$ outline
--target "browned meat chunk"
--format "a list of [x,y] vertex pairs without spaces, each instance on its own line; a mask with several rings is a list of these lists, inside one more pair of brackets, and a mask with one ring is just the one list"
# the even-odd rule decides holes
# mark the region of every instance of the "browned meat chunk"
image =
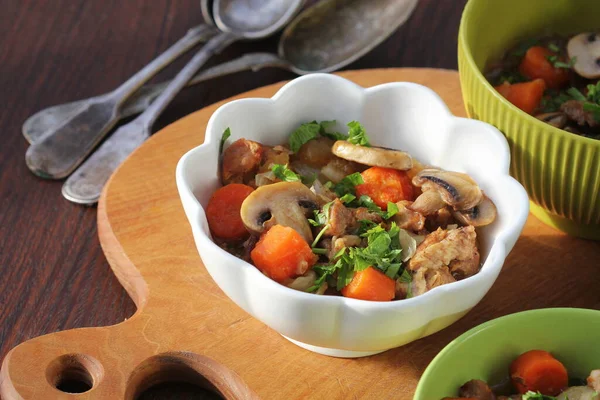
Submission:
[[224,151],[222,161],[222,178],[224,184],[235,183],[247,183],[252,180],[261,162],[264,150],[262,144],[241,138],[234,142]]
[[409,207],[413,202],[403,200],[395,204],[398,206],[398,213],[393,216],[393,220],[400,228],[416,232],[421,231],[424,227],[425,217],[419,213],[410,209]]
[[290,162],[290,151],[283,146],[267,147],[265,145],[265,150],[263,154],[262,160],[258,172],[260,173],[270,171],[272,166],[275,164],[286,165]]
[[331,240],[331,250],[329,253],[329,257],[331,261],[337,253],[344,248],[351,247],[357,247],[361,246],[362,240],[359,236],[351,235],[347,235],[339,237],[333,237]]
[[453,216],[451,211],[449,207],[444,207],[435,212],[427,217],[425,224],[429,231],[434,231],[439,228],[446,229],[449,224],[456,224],[457,222]]
[[341,236],[345,234],[347,230],[355,225],[355,219],[351,210],[345,207],[339,199],[335,199],[329,209],[328,216],[328,222],[329,228],[325,231],[325,235],[330,236]]
[[479,271],[480,254],[477,248],[476,233],[473,225],[456,229],[446,230],[439,229],[429,234],[425,239],[418,247],[415,253],[409,262],[408,268],[413,271],[421,269],[434,270],[449,266],[450,271],[455,278],[460,279],[473,275]]
[[356,220],[356,221],[367,220],[378,224],[382,222],[383,218],[378,214],[368,210],[367,208],[363,207],[358,207],[360,208],[353,209],[354,216]]
[[578,125],[582,126],[587,124],[588,126],[593,127],[597,126],[599,124],[594,117],[593,113],[584,110],[582,101],[574,100],[568,100],[562,104],[560,108],[567,116],[570,120],[575,121]]
[[496,398],[490,387],[484,381],[475,379],[465,383],[459,390],[459,396],[466,398],[471,398],[479,400],[495,400]]
[[420,269],[414,274],[411,288],[412,296],[418,296],[434,288],[445,284],[454,282],[456,281],[447,267],[442,267],[438,269]]

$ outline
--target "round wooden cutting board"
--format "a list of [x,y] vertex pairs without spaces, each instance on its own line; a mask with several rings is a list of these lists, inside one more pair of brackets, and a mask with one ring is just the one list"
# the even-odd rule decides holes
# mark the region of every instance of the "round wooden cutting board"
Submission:
[[[472,327],[495,317],[527,309],[560,306],[600,308],[600,247],[597,243],[569,237],[542,224],[531,216],[522,235],[506,262],[499,278],[484,300],[460,321],[441,332],[399,348],[361,359],[341,359],[315,354],[298,347],[247,314],[227,298],[213,282],[200,261],[175,185],[175,167],[180,157],[188,150],[202,143],[207,122],[214,111],[229,99],[187,116],[153,136],[124,163],[107,184],[98,209],[98,221],[101,244],[116,276],[139,307],[134,317],[115,326],[77,329],[54,333],[30,340],[13,349],[4,360],[0,376],[0,392],[3,399],[133,399],[142,391],[158,382],[184,380],[210,387],[228,399],[411,399],[421,375],[429,362],[448,342]],[[393,81],[412,81],[431,87],[445,100],[453,113],[465,116],[457,71],[422,69],[381,69],[343,72],[339,74],[365,87]],[[57,389],[66,380],[82,382],[92,387],[89,391],[76,395],[64,393]],[[235,97],[270,97],[281,87],[279,82]]]

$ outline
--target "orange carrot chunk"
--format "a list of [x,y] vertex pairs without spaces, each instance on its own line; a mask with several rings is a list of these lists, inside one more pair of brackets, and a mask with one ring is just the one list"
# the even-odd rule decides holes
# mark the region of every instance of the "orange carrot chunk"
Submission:
[[568,374],[566,369],[562,363],[554,358],[549,352],[541,350],[532,350],[522,354],[512,362],[510,369],[511,381],[519,393],[523,394],[528,391],[539,392],[545,395],[552,396],[556,396],[568,386]]
[[312,251],[310,247],[300,234],[294,229],[280,225],[275,225],[265,233],[261,237],[259,241],[251,252],[251,258],[255,266],[266,275],[277,282],[282,283],[288,279],[292,279],[304,274],[317,262],[318,258]]
[[388,202],[396,203],[402,200],[413,200],[413,188],[411,181],[406,172],[388,168],[378,167],[371,167],[361,173],[364,183],[356,186],[355,189],[358,197],[365,195],[371,197],[374,203],[386,211]]
[[539,107],[546,85],[542,79],[536,79],[536,80],[529,82],[510,84],[506,82],[494,88],[510,102],[522,110],[530,114],[531,114]]
[[341,290],[343,296],[357,299],[375,301],[391,301],[395,296],[395,281],[387,276],[382,272],[373,267],[369,267],[364,270],[356,272],[350,283]]
[[[558,55],[545,47],[539,46],[534,46],[529,48],[519,66],[519,72],[524,76],[532,80],[537,79],[543,79],[547,87],[555,89],[559,89],[569,82],[569,74],[568,69],[554,67],[548,57],[558,57]],[[561,58],[560,61],[565,62]]]
[[221,239],[232,241],[242,240],[248,237],[249,233],[243,223],[240,213],[241,206],[246,197],[253,192],[253,188],[243,184],[234,183],[221,187],[214,192],[210,199],[206,209],[206,214],[210,229],[213,235]]

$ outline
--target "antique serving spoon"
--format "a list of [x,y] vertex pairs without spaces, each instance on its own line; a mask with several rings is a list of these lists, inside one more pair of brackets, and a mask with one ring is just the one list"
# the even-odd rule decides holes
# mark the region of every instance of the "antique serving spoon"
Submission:
[[[95,151],[93,155],[76,170],[63,185],[62,195],[70,201],[85,204],[95,203],[98,199],[105,182],[122,161],[150,135],[152,125],[164,109],[193,76],[196,71],[214,54],[236,40],[245,39],[256,39],[269,36],[287,24],[302,6],[304,0],[223,0],[214,0],[215,21],[223,32],[211,39],[207,43],[192,59],[149,107],[148,109],[131,122],[121,127]],[[248,4],[260,10],[253,18],[248,17]]]
[[[418,0],[350,0],[342,2],[338,0],[327,0],[304,11],[296,17],[279,38],[278,55],[267,53],[251,53],[200,72],[187,85],[191,85],[222,76],[251,69],[256,70],[266,67],[275,67],[289,70],[301,75],[312,72],[330,72],[343,67],[360,57],[384,40],[410,16]],[[82,100],[51,107],[40,111],[29,118],[23,125],[23,135],[33,144],[41,136],[69,117],[72,109],[77,108]],[[144,86],[131,96],[119,111],[121,119],[144,111],[166,86],[168,82],[157,84]],[[369,20],[365,20],[363,10],[367,5],[370,9]],[[298,56],[300,49],[311,54],[305,59]],[[361,21],[359,30],[351,21],[357,18]],[[327,28],[328,24],[335,24],[337,31]],[[322,62],[325,54],[328,62]],[[285,59],[289,54],[290,60]]]
[[118,110],[124,101],[144,83],[150,79],[164,67],[183,54],[200,42],[214,35],[215,29],[208,25],[201,25],[188,31],[186,35],[181,39],[112,92],[83,101],[72,112],[71,116],[55,127],[55,131],[48,131],[30,146],[26,153],[26,159],[27,165],[35,174],[45,178],[59,179],[68,176],[76,167],[91,151],[100,140],[107,134],[117,121]]

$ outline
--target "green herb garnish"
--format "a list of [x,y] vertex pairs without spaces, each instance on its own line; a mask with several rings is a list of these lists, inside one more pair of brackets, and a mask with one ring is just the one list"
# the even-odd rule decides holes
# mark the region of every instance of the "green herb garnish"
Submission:
[[546,57],[549,62],[556,68],[569,69],[573,67],[573,66],[576,62],[576,57],[571,58],[567,63],[560,61],[557,55],[552,55]]
[[364,128],[360,123],[356,121],[351,122],[346,125],[350,128],[348,134],[348,142],[357,145],[365,146],[370,147],[369,139]]
[[333,140],[347,140],[349,136],[345,134],[340,132],[334,131],[330,131],[329,128],[333,125],[335,125],[337,121],[336,120],[332,120],[330,121],[321,121],[320,124],[320,132],[321,136],[329,138]]
[[305,123],[301,125],[290,135],[289,140],[289,145],[292,152],[297,153],[303,145],[309,141],[314,139],[318,137],[321,128],[319,124],[314,121],[313,122]]
[[231,135],[231,132],[229,127],[225,129],[225,130],[223,133],[220,141],[219,154],[222,154],[224,146],[224,145],[227,140]]
[[554,52],[558,53],[560,50],[560,49],[556,44],[552,43],[551,42],[548,46],[548,49]]
[[338,183],[331,186],[331,188],[337,196],[341,198],[347,194],[356,195],[355,186],[365,183],[360,173],[356,172],[345,177]]
[[[401,255],[402,251],[399,240],[400,229],[395,223],[391,223],[389,229],[385,230],[382,226],[376,224],[360,235],[367,239],[367,246],[363,248],[359,247],[344,248],[334,256],[335,264],[324,266],[316,266],[312,269],[318,274],[318,279],[310,290],[314,291],[324,283],[327,278],[337,274],[337,279],[335,283],[337,290],[343,289],[352,279],[355,272],[362,271],[371,266],[378,269],[392,279],[411,279],[410,275],[402,266]],[[367,224],[373,224],[369,220]]]
[[544,395],[539,392],[535,392],[529,391],[528,392],[522,395],[522,400],[556,400],[557,398],[553,396]]
[[572,87],[568,89],[567,88],[566,93],[574,99],[577,100],[581,101],[585,101],[587,100],[585,96],[576,88],[574,87]]
[[301,181],[301,176],[297,174],[293,171],[289,169],[287,165],[278,164],[274,164],[270,167],[272,171],[277,178],[285,182],[297,182]]

